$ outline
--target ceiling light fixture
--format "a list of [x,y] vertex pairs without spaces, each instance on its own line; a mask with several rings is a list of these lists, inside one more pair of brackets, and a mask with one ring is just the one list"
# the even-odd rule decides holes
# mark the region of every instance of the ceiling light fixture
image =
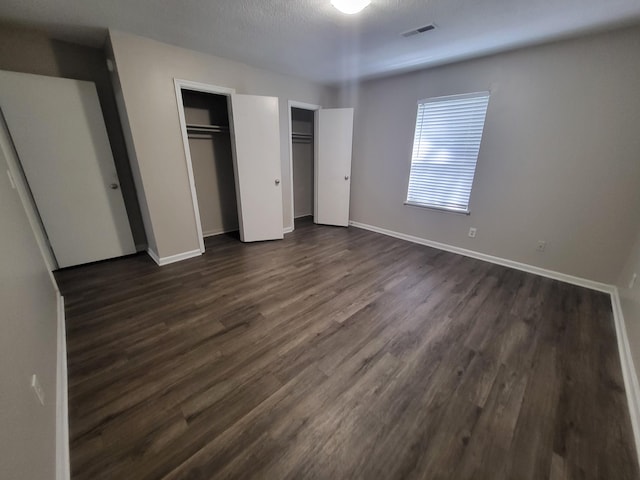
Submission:
[[343,13],[348,14],[355,14],[361,11],[368,6],[371,2],[371,0],[331,0],[331,4],[337,9]]

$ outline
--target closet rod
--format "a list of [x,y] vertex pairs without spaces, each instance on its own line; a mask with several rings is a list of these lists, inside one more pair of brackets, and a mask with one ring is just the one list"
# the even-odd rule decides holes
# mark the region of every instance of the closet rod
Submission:
[[187,124],[186,129],[187,127],[187,132],[204,132],[221,133],[225,133],[229,132],[229,127],[221,125],[205,125]]
[[219,133],[223,133],[221,132],[188,132],[187,137],[190,139],[212,139],[214,138],[214,134]]
[[312,142],[313,140],[313,136],[312,134],[294,133],[296,132],[292,133],[292,140],[297,143],[306,142]]

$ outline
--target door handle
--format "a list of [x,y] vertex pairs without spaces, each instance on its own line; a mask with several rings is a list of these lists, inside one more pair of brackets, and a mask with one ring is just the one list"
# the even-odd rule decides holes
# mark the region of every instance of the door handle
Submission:
[[280,180],[278,178],[277,180],[276,178],[275,183],[276,186],[280,184]]
[[119,188],[118,184],[114,183],[113,183],[109,185],[112,190],[117,190]]
[[347,174],[344,178],[345,180],[349,180],[349,176]]

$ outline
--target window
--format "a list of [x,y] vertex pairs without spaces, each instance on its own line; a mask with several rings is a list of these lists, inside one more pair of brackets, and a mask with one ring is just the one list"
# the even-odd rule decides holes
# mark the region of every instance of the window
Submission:
[[419,101],[418,106],[410,173],[406,204],[469,214],[469,202],[490,94],[486,92],[468,94],[433,98]]

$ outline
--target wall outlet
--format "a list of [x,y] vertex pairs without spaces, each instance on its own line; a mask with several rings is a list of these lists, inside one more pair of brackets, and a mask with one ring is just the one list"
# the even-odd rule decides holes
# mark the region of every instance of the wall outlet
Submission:
[[44,406],[45,402],[45,394],[43,389],[38,379],[36,374],[32,374],[31,386],[34,391],[36,396],[41,404],[42,405]]
[[544,252],[546,248],[546,241],[542,240],[539,240],[537,243],[536,250],[539,252]]
[[469,230],[468,235],[471,238],[475,238],[476,236],[477,229],[475,227],[471,227]]
[[633,273],[631,279],[630,279],[628,288],[630,289],[634,288],[637,278],[637,273]]

